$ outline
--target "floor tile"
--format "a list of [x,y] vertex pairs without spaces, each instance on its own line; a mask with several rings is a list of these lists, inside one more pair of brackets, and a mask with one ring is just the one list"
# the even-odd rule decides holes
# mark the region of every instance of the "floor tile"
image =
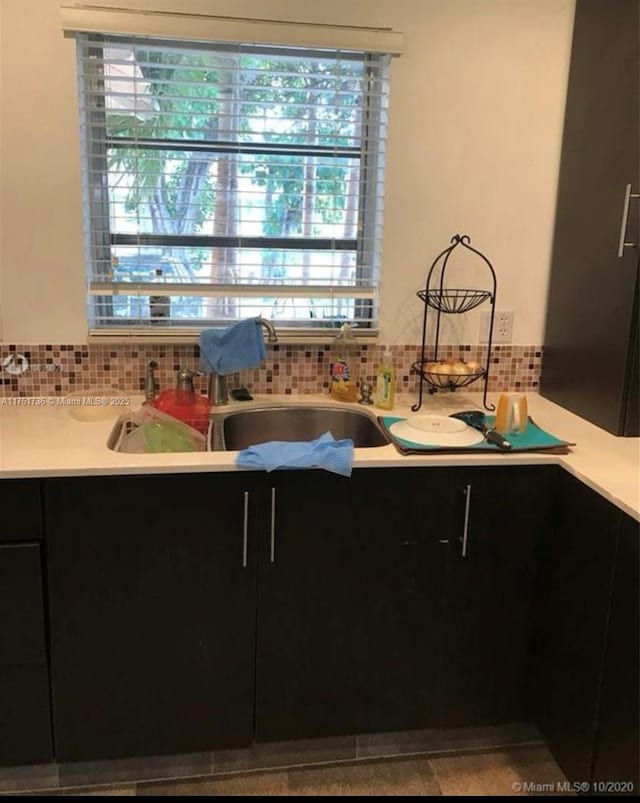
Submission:
[[413,759],[399,759],[381,762],[365,762],[308,769],[290,770],[288,774],[288,794],[293,795],[310,795],[345,796],[349,795],[370,796],[399,796],[403,795],[420,796],[429,796],[440,795],[440,789],[427,759],[417,758]]
[[354,759],[356,755],[356,736],[352,737],[343,737],[276,742],[264,744],[257,744],[250,748],[242,750],[230,750],[213,752],[213,769],[216,774],[263,768],[287,767]]
[[421,753],[435,754],[456,751],[471,751],[486,750],[519,744],[536,745],[542,742],[540,735],[533,725],[525,723],[516,723],[508,725],[458,729],[437,730],[433,729],[357,736],[357,758],[376,757],[385,757]]
[[287,777],[285,772],[274,772],[270,773],[255,773],[225,776],[189,781],[178,781],[170,783],[163,782],[138,785],[136,793],[140,796],[219,796],[238,795],[247,796],[258,795],[262,796],[287,794]]
[[[428,731],[359,737],[359,749],[413,751],[440,749],[441,754],[411,755],[355,760],[356,738],[343,738],[273,743],[255,746],[251,749],[199,754],[68,764],[59,766],[60,779],[56,765],[0,768],[0,793],[28,794],[46,791],[48,795],[161,796],[275,795],[326,796],[366,795],[376,796],[425,795],[458,795],[483,796],[567,794],[567,781],[548,750],[543,747],[514,747],[498,750],[481,748],[499,738],[523,738],[528,732],[513,727],[507,732],[502,729],[478,729],[435,733]],[[442,755],[455,744],[467,750],[466,754]],[[255,767],[272,767],[259,771]]]
[[0,795],[4,792],[17,792],[44,789],[51,789],[58,786],[58,767],[54,764],[30,764],[25,766],[9,767],[0,767]]
[[212,753],[197,753],[193,754],[144,757],[88,762],[74,762],[59,765],[59,786],[68,786],[106,784],[127,781],[133,782],[164,778],[173,778],[203,775],[211,772]]
[[17,791],[39,790],[53,788],[58,786],[58,767],[54,764],[46,764],[44,765],[31,765],[8,767],[0,767],[0,793]]
[[546,748],[542,748],[504,750],[500,752],[438,758],[430,759],[430,764],[443,795],[495,796],[555,793],[563,789],[558,786],[567,780]]

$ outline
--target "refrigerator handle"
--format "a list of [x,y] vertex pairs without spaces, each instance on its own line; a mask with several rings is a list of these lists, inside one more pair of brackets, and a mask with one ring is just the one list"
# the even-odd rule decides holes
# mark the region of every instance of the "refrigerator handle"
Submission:
[[624,253],[624,248],[631,247],[637,247],[637,243],[625,242],[626,233],[629,213],[630,200],[640,198],[640,193],[631,193],[632,185],[628,183],[625,188],[625,193],[623,205],[620,233],[617,254],[618,258],[622,258]]

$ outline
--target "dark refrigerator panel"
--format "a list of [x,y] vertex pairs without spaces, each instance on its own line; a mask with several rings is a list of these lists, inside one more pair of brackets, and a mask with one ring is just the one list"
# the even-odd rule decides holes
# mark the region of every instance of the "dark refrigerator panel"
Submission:
[[639,42],[640,0],[577,0],[564,129],[541,380],[542,395],[616,435],[638,435],[637,376],[634,388],[632,375],[637,344],[637,306],[639,214],[640,194],[639,121],[640,117]]

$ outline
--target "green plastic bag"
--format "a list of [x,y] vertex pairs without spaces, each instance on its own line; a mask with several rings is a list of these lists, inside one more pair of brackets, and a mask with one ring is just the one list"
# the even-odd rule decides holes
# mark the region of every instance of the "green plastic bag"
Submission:
[[147,452],[151,453],[168,452],[191,452],[199,450],[188,430],[187,426],[176,420],[176,422],[146,422],[141,425]]
[[139,412],[132,417],[130,422],[134,425],[124,439],[120,450],[125,452],[144,453],[166,453],[206,451],[206,439],[203,434],[181,421],[148,405],[143,405]]

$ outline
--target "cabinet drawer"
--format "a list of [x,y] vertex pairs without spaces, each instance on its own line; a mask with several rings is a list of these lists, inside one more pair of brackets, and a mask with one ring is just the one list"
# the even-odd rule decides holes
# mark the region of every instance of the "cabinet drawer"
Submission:
[[53,760],[48,679],[46,664],[17,664],[15,665],[0,665],[0,765],[10,765],[48,762]]
[[41,540],[42,536],[40,480],[1,480],[0,485],[0,510],[2,510],[2,526],[0,530],[0,542],[30,541]]
[[0,664],[35,663],[46,660],[40,553],[39,544],[0,544]]

